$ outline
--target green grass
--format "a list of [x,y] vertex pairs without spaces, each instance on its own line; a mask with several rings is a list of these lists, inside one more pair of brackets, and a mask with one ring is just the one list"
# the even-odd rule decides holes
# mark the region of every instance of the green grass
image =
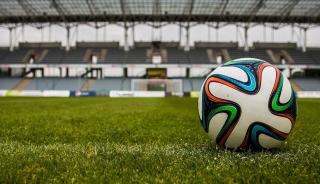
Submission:
[[197,100],[188,98],[140,99],[82,98],[0,98],[0,183],[85,183],[118,182],[125,183],[129,182],[148,183],[222,183],[320,183],[320,100],[299,100],[298,118],[294,130],[282,148],[276,152],[234,152],[218,149],[213,146],[201,127],[198,119],[197,108]]

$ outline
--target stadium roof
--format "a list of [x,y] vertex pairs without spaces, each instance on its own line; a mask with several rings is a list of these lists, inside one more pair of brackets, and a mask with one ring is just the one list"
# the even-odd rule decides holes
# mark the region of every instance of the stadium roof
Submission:
[[294,23],[320,23],[320,0],[0,0],[0,23],[20,23],[53,22],[81,22],[118,21],[132,21],[143,22],[154,21],[175,22],[184,21],[207,22],[271,22]]

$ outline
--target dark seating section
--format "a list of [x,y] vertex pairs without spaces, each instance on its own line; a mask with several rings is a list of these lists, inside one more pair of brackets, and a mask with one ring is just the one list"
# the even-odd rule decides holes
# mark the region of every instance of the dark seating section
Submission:
[[124,52],[123,48],[108,48],[107,51],[106,59],[105,62],[102,63],[106,64],[110,63],[113,64],[120,64],[124,63],[125,55],[125,50]]
[[9,48],[4,48],[0,49],[0,63],[3,63],[6,57],[9,52],[8,53]]
[[271,62],[271,60],[266,51],[266,49],[256,48],[258,49],[252,49],[247,52],[244,51],[243,48],[229,48],[228,50],[231,58],[234,59],[243,57],[256,58],[261,59],[266,61]]
[[83,60],[84,56],[84,53],[85,55],[86,49],[84,48],[76,48],[72,49],[70,51],[66,52],[65,53],[63,57],[63,61],[62,61],[63,63],[74,64],[80,64],[78,63],[84,64],[87,62]]
[[250,57],[254,58],[258,58],[268,62],[271,62],[271,60],[266,51],[266,49],[262,49],[256,48],[258,49],[254,49],[249,52]]
[[308,91],[320,91],[320,79],[316,78],[295,78],[290,80],[297,82],[295,83],[297,84],[303,89],[301,90]]
[[314,61],[318,64],[320,64],[320,49],[316,49],[312,50],[308,50],[307,53],[313,60]]
[[294,59],[295,63],[296,64],[317,64],[317,62],[312,58],[308,52],[302,52],[301,50],[293,49],[286,49],[286,50],[291,56]]
[[[43,64],[85,64],[90,62],[90,58],[93,54],[97,54],[99,56],[98,63],[105,64],[150,64],[152,56],[156,53],[159,55],[159,48],[161,48],[161,56],[162,54],[164,64],[213,64],[217,53],[221,54],[223,49],[223,54],[233,59],[245,57],[250,57],[257,58],[276,64],[282,64],[278,61],[279,57],[279,53],[289,56],[294,60],[289,63],[292,64],[303,64],[307,65],[314,64],[320,64],[320,49],[318,48],[311,49],[304,52],[290,44],[288,47],[284,44],[273,47],[270,43],[265,48],[263,44],[256,44],[247,52],[235,44],[227,46],[215,43],[208,43],[204,44],[198,43],[189,52],[180,47],[178,43],[172,43],[165,45],[160,45],[163,43],[157,43],[157,49],[150,43],[138,44],[127,52],[116,43],[113,43],[105,46],[93,43],[87,46],[83,42],[81,46],[72,48],[67,52],[64,47],[58,45],[56,46],[40,46],[26,47],[16,48],[11,53],[8,48],[0,48],[0,64],[23,64],[23,60],[26,60],[26,56],[32,52],[29,51],[35,52]],[[273,52],[276,55],[278,59],[272,61],[269,54]],[[267,50],[271,50],[268,54]]]
[[237,48],[229,48],[228,51],[230,55],[231,59],[234,59],[246,57],[250,57],[249,52],[244,52],[243,49]]
[[188,58],[188,53],[183,50],[184,49],[177,48],[171,47],[173,48],[167,48],[167,63],[170,64],[186,64],[190,63],[189,56]]
[[49,64],[59,64],[63,63],[63,59],[65,52],[65,50],[61,48],[51,48],[42,62],[42,63]]
[[24,48],[21,48],[17,49],[15,51],[11,52],[9,50],[5,51],[7,52],[5,53],[3,58],[1,58],[0,63],[7,64],[23,64],[23,59],[27,53],[28,51],[29,50]]
[[127,52],[126,53],[126,58],[125,62],[130,64],[131,63],[135,64],[142,63],[146,63],[147,59],[147,53],[146,55],[148,47],[136,47],[131,49]]
[[209,64],[210,62],[207,52],[207,49],[209,48],[195,48],[193,49],[192,49],[188,52],[190,60],[191,63],[198,64]]
[[[80,90],[86,80],[81,78],[59,78],[50,77],[46,78],[34,78],[22,89],[27,90]],[[126,79],[119,77],[115,77],[111,78],[108,78],[96,80],[93,84],[90,89],[99,92],[104,92],[104,94],[108,94],[110,90],[131,90],[131,82],[132,78],[126,78]],[[292,78],[290,82],[294,82],[304,91],[320,91],[320,79],[314,78]],[[183,92],[197,91],[201,88],[204,78],[182,78],[183,86]],[[5,90],[12,89],[24,78],[18,78],[14,77],[12,78],[0,78],[0,90]]]

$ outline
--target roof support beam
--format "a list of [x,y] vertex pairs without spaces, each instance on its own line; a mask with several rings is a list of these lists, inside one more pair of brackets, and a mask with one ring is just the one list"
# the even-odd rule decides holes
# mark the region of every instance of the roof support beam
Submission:
[[128,8],[127,1],[125,0],[120,0],[120,5],[122,14],[125,20],[126,15],[130,13],[129,6]]
[[9,27],[9,46],[11,53],[14,49],[14,45],[13,41],[14,37],[13,39],[14,34],[13,33],[13,29],[16,29],[13,27]]
[[[246,15],[240,16],[238,15],[226,14],[222,16],[220,15],[193,15],[189,17],[184,15],[163,15],[159,16],[149,15],[136,15],[126,14],[126,16],[122,15],[93,15],[70,15],[64,14],[65,16],[60,15],[44,16],[9,16],[0,18],[0,24],[11,23],[45,23],[49,22],[53,23],[57,23],[92,22],[97,22],[101,21],[114,22],[171,22],[186,22],[188,21],[197,23],[202,22],[230,22],[247,23],[250,16]],[[320,16],[312,16],[307,15],[299,16],[285,16],[281,18],[279,15],[272,15],[268,16],[262,15],[257,15],[252,18],[252,22],[261,23],[261,22],[272,23],[295,23],[316,24],[320,24]]]
[[28,1],[23,0],[19,0],[17,1],[19,4],[24,10],[26,14],[31,16],[39,14],[39,13],[33,6],[28,3]]
[[303,39],[302,52],[306,52],[307,42],[307,28],[305,28],[307,27],[303,28],[303,34],[304,32],[303,36]]
[[66,51],[69,51],[70,49],[70,25],[67,25],[66,28],[66,32],[67,30],[66,35]]
[[228,4],[229,0],[224,0],[221,2],[223,2],[220,6],[219,11],[220,9],[220,13],[219,13],[221,17],[223,15]]
[[128,36],[128,27],[126,22],[125,21],[124,28],[124,49],[125,51],[129,51],[129,47]]
[[132,45],[134,48],[135,40],[135,25],[133,24],[131,28],[132,38]]
[[282,7],[278,13],[281,17],[285,17],[289,15],[290,15],[291,12],[294,8],[299,2],[301,0],[291,0],[293,1],[289,1],[289,3],[288,3],[284,6]]
[[244,51],[247,52],[249,51],[248,34],[248,29],[250,28],[246,25],[244,28]]
[[[280,0],[276,4],[280,3],[284,5],[276,9],[276,12],[266,10],[265,14],[257,14],[262,10],[264,3],[268,6],[274,3],[268,0],[251,0],[247,2],[241,2],[237,0],[200,1],[192,0],[186,0],[182,1],[174,0],[167,1],[157,0],[148,1],[138,0],[134,1],[126,0],[113,0],[113,2],[101,3],[110,6],[105,10],[99,7],[100,3],[95,0],[84,0],[84,12],[92,12],[88,14],[76,13],[68,5],[73,4],[74,0],[70,1],[62,0],[46,0],[45,2],[49,1],[50,5],[48,12],[42,9],[42,3],[38,2],[40,0],[1,0],[6,3],[0,3],[0,24],[9,23],[35,23],[50,22],[52,23],[93,22],[105,21],[114,22],[188,22],[187,21],[200,23],[209,22],[229,22],[231,23],[238,22],[245,23],[250,22],[264,23],[262,22],[271,23],[279,22],[286,23],[311,23],[320,24],[320,15],[319,11],[320,5],[319,1],[306,2],[302,0]],[[231,8],[237,8],[236,5],[240,3],[250,6],[244,11],[232,11]],[[163,13],[162,4],[168,2],[170,5],[170,12]],[[205,12],[200,9],[206,10],[211,7],[215,8],[209,11],[212,13],[201,14]],[[152,8],[152,12],[148,14],[144,13],[145,8]],[[198,13],[193,13],[196,5],[199,9]],[[291,13],[296,10],[298,6],[302,11]],[[15,11],[14,6],[19,6],[19,11]],[[130,8],[137,8],[136,12]],[[112,7],[114,2],[116,6]],[[179,11],[182,7],[182,12]]]
[[6,8],[2,7],[4,6],[0,4],[0,15],[5,16],[12,15],[11,12],[9,12]]
[[97,9],[93,1],[91,0],[86,0],[86,2],[89,8],[91,15],[100,14],[100,13],[99,9]]
[[250,17],[248,21],[248,22],[252,22],[251,21],[256,14],[264,5],[265,0],[257,0],[255,4],[249,9],[249,13]]
[[62,8],[62,6],[60,6],[58,2],[56,1],[58,0],[52,0],[51,4],[52,8],[53,6],[59,14],[61,18],[63,21],[64,22],[66,21],[65,14],[65,13],[69,13],[67,11]]
[[179,45],[183,44],[182,43],[182,26],[180,21],[179,26]]
[[152,11],[153,15],[161,15],[161,10],[160,1],[158,0],[154,0],[153,7]]
[[191,16],[193,10],[194,4],[194,0],[189,0],[186,5],[184,9],[183,14],[186,15]]
[[[225,11],[228,4],[229,0],[222,0],[222,2],[220,4],[219,9],[218,7],[216,11],[219,12],[219,17],[224,17]],[[220,21],[225,21],[223,19],[215,22],[217,22],[216,26],[217,25],[218,26]],[[211,20],[206,20],[209,21]]]
[[320,6],[320,5],[314,7],[310,9],[309,8],[308,15],[312,16],[316,16],[314,17],[319,16],[320,16],[320,10],[319,12]]
[[103,41],[105,41],[106,43],[107,39],[107,24],[105,23],[103,27]]
[[187,22],[186,31],[186,39],[185,37],[186,41],[184,49],[185,51],[189,51],[190,49],[190,27],[189,22]]

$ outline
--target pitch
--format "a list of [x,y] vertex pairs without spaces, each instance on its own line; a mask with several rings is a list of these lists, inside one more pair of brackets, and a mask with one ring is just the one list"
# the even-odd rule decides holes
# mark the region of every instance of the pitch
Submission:
[[126,182],[151,183],[185,182],[230,183],[235,182],[258,183],[320,183],[320,143],[319,134],[320,130],[319,115],[320,100],[298,100],[298,117],[293,131],[279,151],[255,153],[250,151],[242,152],[232,152],[225,150],[216,149],[202,129],[197,114],[197,99],[185,98],[139,99],[125,98],[121,99],[100,98],[0,98],[0,183],[59,183],[64,182],[71,183]]

